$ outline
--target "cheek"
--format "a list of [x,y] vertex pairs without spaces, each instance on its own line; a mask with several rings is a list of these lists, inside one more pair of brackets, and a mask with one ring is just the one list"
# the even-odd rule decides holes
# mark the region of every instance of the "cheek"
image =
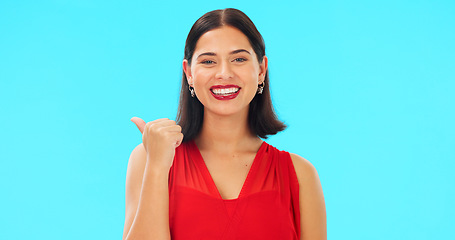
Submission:
[[[206,91],[202,90],[208,87],[208,83],[212,77],[213,74],[209,73],[211,72],[205,69],[203,70],[196,70],[193,75],[193,81],[195,90],[198,94],[202,94]],[[203,96],[201,95],[200,95],[198,96]]]
[[253,69],[250,68],[250,69],[241,72],[241,78],[242,78],[250,84],[254,84],[253,85],[257,83],[259,78],[258,76],[258,72],[257,72]]
[[194,69],[193,73],[193,77],[195,81],[206,81],[210,79],[210,78],[213,74],[211,70],[209,69]]
[[250,62],[251,63],[243,66],[239,69],[241,72],[243,76],[248,78],[257,80],[258,79],[259,71],[259,67],[257,64],[253,64]]

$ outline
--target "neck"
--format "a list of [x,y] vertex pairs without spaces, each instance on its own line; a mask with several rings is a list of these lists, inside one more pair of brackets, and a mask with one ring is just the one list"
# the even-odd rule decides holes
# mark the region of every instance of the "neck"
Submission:
[[248,109],[236,115],[223,116],[207,111],[204,112],[204,117],[202,130],[195,140],[196,143],[201,150],[206,150],[208,149],[226,153],[245,150],[256,147],[258,144],[262,143],[262,140],[251,132],[248,123]]

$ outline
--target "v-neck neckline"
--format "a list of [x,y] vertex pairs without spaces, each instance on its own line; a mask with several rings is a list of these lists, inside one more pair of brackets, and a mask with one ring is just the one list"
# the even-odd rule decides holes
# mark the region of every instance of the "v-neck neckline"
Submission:
[[206,164],[199,149],[194,141],[195,140],[191,140],[191,145],[192,143],[196,154],[196,161],[199,165],[204,173],[204,175],[210,183],[213,188],[213,190],[217,193],[217,197],[222,200],[226,202],[227,201],[234,201],[239,199],[244,195],[249,182],[252,177],[253,172],[254,173],[258,160],[258,158],[262,155],[261,153],[265,150],[262,150],[266,147],[267,143],[263,141],[258,150],[255,156],[248,172],[247,176],[244,181],[241,189],[237,198],[231,199],[223,199],[218,188],[215,183],[211,174],[210,173]]

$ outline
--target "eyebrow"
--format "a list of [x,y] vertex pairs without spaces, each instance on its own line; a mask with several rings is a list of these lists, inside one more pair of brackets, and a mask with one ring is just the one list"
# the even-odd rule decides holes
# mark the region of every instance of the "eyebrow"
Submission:
[[[245,52],[251,55],[252,54],[248,51],[244,49],[236,49],[238,50],[231,51],[229,54],[231,55],[236,54],[241,52]],[[198,55],[197,60],[200,57],[205,55],[206,56],[216,56],[217,54],[213,52],[205,52]]]

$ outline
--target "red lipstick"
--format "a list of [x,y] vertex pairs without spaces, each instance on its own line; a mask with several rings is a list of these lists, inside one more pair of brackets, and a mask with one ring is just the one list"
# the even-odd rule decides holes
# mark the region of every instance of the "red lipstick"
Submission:
[[[210,88],[210,91],[213,97],[218,100],[228,100],[233,99],[238,96],[239,93],[241,88],[239,86],[235,85],[215,85]],[[229,89],[232,88],[236,88],[239,89],[235,92],[229,93],[219,93],[219,90],[222,89]],[[213,92],[215,91],[214,90],[218,92],[217,94]]]

